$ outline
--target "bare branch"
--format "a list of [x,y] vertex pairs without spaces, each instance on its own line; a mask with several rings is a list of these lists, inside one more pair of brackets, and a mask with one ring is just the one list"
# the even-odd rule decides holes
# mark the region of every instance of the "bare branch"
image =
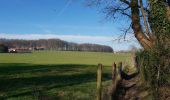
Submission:
[[145,13],[145,10],[144,9],[142,0],[140,0],[140,6],[142,14],[143,20],[144,18],[144,24],[146,31],[146,35],[150,36],[148,37],[151,38],[151,34],[149,30],[149,26],[147,20]]
[[131,28],[132,26],[132,22],[126,30],[125,28],[124,35],[124,39],[125,39],[128,32]]
[[130,3],[126,0],[119,0],[122,2],[128,5],[130,5]]
[[[131,31],[132,23],[131,23],[128,28],[124,28],[120,30],[124,33],[121,34],[115,39],[112,41],[119,41],[117,42],[126,41],[128,42],[133,41],[134,37],[134,35],[133,35],[132,34],[134,33],[132,32]],[[130,34],[131,34],[132,36],[130,36]],[[128,35],[127,36],[127,34],[128,34]]]
[[106,8],[105,7],[106,12],[110,15],[114,15],[113,16],[117,13],[119,13],[128,17],[129,18],[131,18],[131,14],[130,16],[127,12],[126,14],[126,9],[127,11],[130,7],[129,6],[125,8],[116,7],[118,8],[116,8],[111,6]]

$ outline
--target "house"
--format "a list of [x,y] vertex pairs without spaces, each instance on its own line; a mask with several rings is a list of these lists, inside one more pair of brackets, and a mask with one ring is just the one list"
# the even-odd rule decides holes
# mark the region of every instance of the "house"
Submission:
[[39,46],[41,47],[35,47],[34,50],[39,50],[37,51],[41,50],[43,50],[47,49],[43,46]]
[[33,51],[31,49],[27,48],[12,48],[8,49],[8,52],[11,53],[31,53]]
[[16,48],[9,48],[8,51],[10,53],[17,53]]

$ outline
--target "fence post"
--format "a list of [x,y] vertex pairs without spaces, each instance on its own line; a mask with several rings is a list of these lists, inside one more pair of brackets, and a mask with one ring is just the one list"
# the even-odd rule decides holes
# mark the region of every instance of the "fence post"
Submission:
[[102,96],[102,66],[103,68],[102,64],[98,64],[97,73],[97,96],[96,100],[101,100]]
[[117,72],[117,66],[115,62],[114,63],[112,66],[112,83],[110,93],[110,100],[113,100],[115,96],[116,87],[117,83],[116,84]]
[[114,64],[112,66],[112,82],[115,82],[116,77],[117,73],[117,71],[116,73],[117,67],[115,61]]
[[122,69],[123,65],[122,62],[119,62],[118,65],[118,78],[117,76],[118,80],[121,80],[122,79],[122,75],[123,67]]
[[112,67],[112,83],[111,96],[111,100],[117,100],[116,92],[119,84],[121,80],[121,76],[122,66],[122,62],[121,62],[117,65],[114,63]]

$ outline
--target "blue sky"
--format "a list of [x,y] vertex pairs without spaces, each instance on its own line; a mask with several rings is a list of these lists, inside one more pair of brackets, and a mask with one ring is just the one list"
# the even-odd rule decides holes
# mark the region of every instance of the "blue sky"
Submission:
[[123,32],[119,31],[124,27],[121,27],[126,25],[127,24],[123,21],[116,22],[114,23],[110,20],[111,21],[106,21],[104,15],[94,8],[87,7],[83,4],[83,0],[0,0],[0,8],[1,6],[0,13],[1,11],[0,18],[0,38],[11,38],[26,39],[59,38],[68,41],[80,43],[94,43],[107,45],[112,46],[114,50],[124,50],[128,49],[130,45],[134,45],[138,47],[140,47],[139,46],[136,41],[128,42],[119,42],[113,41],[115,42],[111,41],[115,39]]

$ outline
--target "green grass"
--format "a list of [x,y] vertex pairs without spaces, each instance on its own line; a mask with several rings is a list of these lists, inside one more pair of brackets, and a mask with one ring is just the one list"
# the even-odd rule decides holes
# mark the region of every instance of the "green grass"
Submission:
[[48,51],[43,52],[38,52],[22,54],[12,54],[4,53],[0,54],[0,99],[9,100],[37,100],[42,98],[46,100],[94,100],[96,91],[96,72],[97,68],[96,65],[101,62],[104,66],[103,79],[103,85],[107,85],[110,81],[111,77],[111,66],[113,62],[124,61],[130,62],[130,54],[121,54],[105,53],[83,52],[74,52]]
[[129,58],[130,54],[118,54],[108,53],[104,53],[96,52],[98,53],[90,52],[75,52],[65,51],[67,52],[61,51],[47,51],[43,52],[36,52],[32,53],[18,54],[19,53],[4,54],[6,53],[0,54],[0,63],[23,63],[40,64],[79,64],[94,65],[98,65],[96,64],[101,63],[108,66],[108,65],[110,66],[114,61],[118,62],[119,61],[128,61],[127,58],[128,56]]

